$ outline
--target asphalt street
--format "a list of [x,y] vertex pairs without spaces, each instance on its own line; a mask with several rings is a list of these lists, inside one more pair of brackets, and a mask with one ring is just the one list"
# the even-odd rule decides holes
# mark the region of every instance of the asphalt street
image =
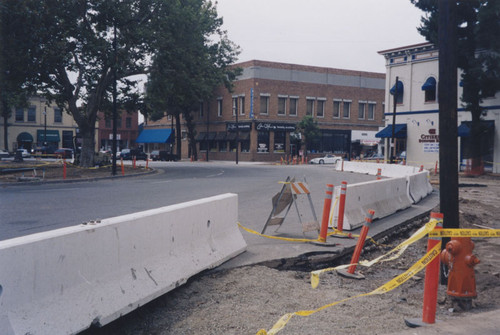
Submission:
[[327,183],[338,185],[344,180],[350,183],[373,180],[373,176],[336,172],[331,165],[310,165],[288,166],[241,162],[237,165],[233,162],[154,162],[150,165],[159,173],[131,178],[122,178],[89,182],[45,184],[35,185],[1,185],[0,190],[0,240],[12,238],[59,228],[76,225],[95,219],[102,219],[160,207],[230,192],[238,194],[239,200],[239,220],[246,226],[260,232],[271,210],[271,197],[281,189],[280,181],[284,181],[288,175],[308,182],[317,216],[321,216],[325,188]]

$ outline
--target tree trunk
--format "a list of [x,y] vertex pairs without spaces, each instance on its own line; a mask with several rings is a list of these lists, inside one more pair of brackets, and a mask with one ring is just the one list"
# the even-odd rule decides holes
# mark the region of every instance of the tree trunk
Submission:
[[95,128],[92,127],[86,131],[81,133],[82,137],[82,146],[80,156],[80,167],[93,167],[94,163],[94,151],[95,141],[94,143],[95,135]]
[[3,129],[4,127],[4,149],[7,151],[9,151],[8,146],[9,148],[8,139],[8,115],[4,114],[3,116],[4,122]]
[[180,113],[176,112],[178,113],[175,113],[176,129],[176,154],[179,158],[180,160],[181,156],[182,152],[181,153],[182,148],[181,143],[182,138],[181,129],[180,117]]

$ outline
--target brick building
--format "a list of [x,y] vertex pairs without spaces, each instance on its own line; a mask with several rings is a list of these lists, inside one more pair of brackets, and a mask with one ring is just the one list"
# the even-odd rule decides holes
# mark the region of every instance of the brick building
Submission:
[[[220,160],[234,160],[237,146],[239,151],[239,159],[243,161],[276,161],[288,154],[305,154],[310,158],[328,153],[332,153],[348,157],[376,149],[377,140],[374,135],[384,123],[383,116],[384,106],[385,74],[252,60],[234,65],[244,70],[234,83],[234,89],[232,94],[222,87],[217,91],[213,100],[200,106],[194,118],[197,133],[196,138],[201,158],[205,157],[208,149],[209,159]],[[311,115],[316,120],[321,131],[321,136],[312,146],[307,154],[302,152],[295,132],[297,125],[305,115]],[[168,128],[172,126],[172,121],[165,118],[159,121],[147,123],[143,129]],[[187,137],[183,126],[182,158],[188,158]],[[155,149],[166,149],[167,144],[156,144]]]
[[[117,120],[117,150],[119,151],[125,148],[131,148],[135,146],[135,140],[139,134],[138,127],[138,112],[128,113],[123,111],[119,113]],[[98,146],[100,150],[112,150],[113,134],[113,126],[112,117],[106,117],[103,112],[98,112]]]

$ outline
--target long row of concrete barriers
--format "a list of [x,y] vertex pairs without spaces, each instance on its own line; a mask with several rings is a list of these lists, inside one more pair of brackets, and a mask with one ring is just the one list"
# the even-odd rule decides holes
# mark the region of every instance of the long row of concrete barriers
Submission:
[[246,250],[246,244],[236,224],[238,217],[238,202],[236,194],[225,194],[208,198],[108,219],[93,225],[89,224],[55,230],[0,242],[0,335],[25,334],[75,334],[95,324],[104,325],[177,287],[199,272],[216,266]]
[[[349,185],[347,187],[344,217],[343,229],[348,230],[352,230],[362,226],[369,208],[375,211],[375,218],[382,218],[409,207],[413,204],[418,202],[432,192],[432,187],[429,181],[429,171],[422,171],[417,167],[400,165],[343,161],[336,164],[336,170],[341,171],[363,173],[376,176],[380,168],[381,176],[388,178]],[[337,221],[339,206],[333,206],[330,215],[330,221],[334,227]],[[340,197],[340,187],[336,187],[334,191],[334,198]]]

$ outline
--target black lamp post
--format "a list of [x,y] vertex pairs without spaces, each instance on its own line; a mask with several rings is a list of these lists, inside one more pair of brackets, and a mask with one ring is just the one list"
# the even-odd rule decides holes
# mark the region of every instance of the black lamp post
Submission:
[[46,105],[44,108],[44,113],[43,111],[44,117],[44,140],[43,144],[46,148],[47,146],[47,118]]

